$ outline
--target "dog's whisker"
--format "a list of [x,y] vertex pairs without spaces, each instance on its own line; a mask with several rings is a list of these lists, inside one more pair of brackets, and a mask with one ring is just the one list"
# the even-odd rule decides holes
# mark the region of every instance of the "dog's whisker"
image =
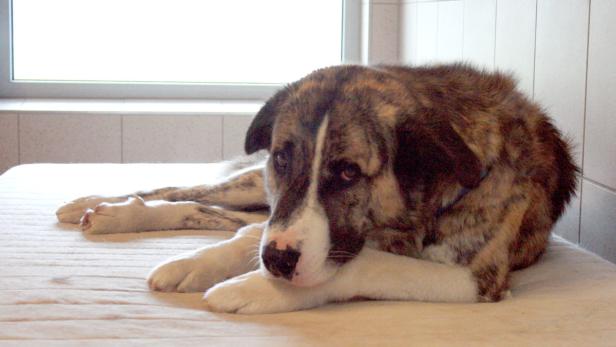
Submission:
[[260,253],[260,249],[259,247],[256,247],[252,248],[248,248],[250,249],[246,250],[246,254],[251,255],[258,255]]
[[253,254],[258,253],[259,251],[259,249],[257,248],[253,248],[255,249],[250,249],[246,252]]
[[341,250],[331,250],[330,253],[348,254],[353,254],[352,252]]
[[260,257],[256,256],[257,257],[253,257],[248,260],[248,264],[252,266],[259,265],[260,261]]
[[329,256],[326,258],[331,259],[352,259],[355,257],[351,256]]
[[243,238],[258,240],[261,240],[261,237],[260,237],[253,235],[242,235]]
[[333,251],[328,254],[334,256],[340,255],[338,256],[349,256],[353,257],[357,255],[349,252],[337,251]]

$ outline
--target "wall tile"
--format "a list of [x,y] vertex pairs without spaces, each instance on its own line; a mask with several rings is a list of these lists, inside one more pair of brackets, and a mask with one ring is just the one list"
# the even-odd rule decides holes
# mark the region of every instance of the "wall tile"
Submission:
[[417,64],[418,48],[417,43],[419,35],[418,30],[418,13],[417,4],[414,3],[410,4],[404,3],[400,5],[400,18],[399,49],[399,58],[401,63],[410,64]]
[[399,58],[398,53],[399,13],[399,6],[396,4],[387,4],[375,3],[371,8],[372,12],[371,31],[372,42],[370,44],[370,51],[369,55],[371,64],[388,63],[397,63]]
[[579,237],[581,193],[581,182],[579,182],[577,190],[577,196],[573,197],[562,216],[557,222],[553,229],[553,232],[574,243],[579,243]]
[[456,62],[462,59],[463,38],[464,26],[463,13],[464,7],[464,3],[460,0],[454,1],[438,2],[438,9],[437,50],[437,58],[439,62]]
[[455,1],[433,2],[405,3],[400,5],[401,12],[399,54],[400,60],[405,63],[416,65],[431,63],[459,61],[462,57],[464,24],[464,6],[461,0]]
[[71,114],[20,114],[20,157],[22,163],[50,162],[59,163],[82,162],[121,162],[121,156],[121,117],[113,115]]
[[588,31],[588,16],[589,4],[585,1],[538,0],[537,15],[535,76],[535,99],[545,107],[551,117],[555,119],[557,126],[574,140],[576,145],[575,158],[577,163],[581,166],[582,145],[583,141],[587,43]]
[[580,244],[584,247],[598,254],[608,260],[616,263],[616,191],[608,190],[584,179],[583,189]]
[[495,64],[497,69],[513,72],[519,81],[519,87],[532,98],[533,92],[534,65],[535,29],[536,5],[536,0],[497,0],[497,7],[496,33]]
[[0,174],[1,174],[11,167],[19,164],[18,129],[18,115],[9,113],[0,113]]
[[[363,1],[361,5],[361,33],[360,46],[361,64],[369,64],[370,56],[370,48],[372,43],[370,41],[371,33],[370,33],[372,10],[372,3]],[[368,25],[365,24],[368,23]]]
[[496,22],[496,0],[464,0],[464,27],[463,50],[463,59],[480,67],[491,69],[494,67],[494,53]]
[[132,115],[124,117],[123,128],[123,156],[124,162],[207,162],[220,161],[222,157],[222,116],[206,116]]
[[414,64],[423,64],[437,61],[438,53],[438,3],[434,2],[429,2],[427,3],[417,3],[417,34],[415,35],[416,41],[416,54]]
[[238,116],[225,116],[223,120],[223,159],[227,160],[245,154],[244,149],[245,136],[254,116]]
[[616,141],[614,140],[616,132],[616,64],[616,22],[613,17],[616,12],[616,1],[608,0],[592,0],[590,14],[591,18],[589,42],[586,124],[584,152],[584,174],[589,178],[616,189]]

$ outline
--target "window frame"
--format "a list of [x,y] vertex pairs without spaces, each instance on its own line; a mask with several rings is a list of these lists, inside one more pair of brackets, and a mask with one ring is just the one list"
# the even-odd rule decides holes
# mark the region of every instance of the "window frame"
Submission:
[[[13,57],[12,52],[12,0],[0,0],[0,98],[107,98],[180,99],[245,100],[264,100],[268,98],[283,85],[279,84],[232,84],[210,83],[151,83],[145,82],[133,83],[129,82],[123,83],[114,82],[108,83],[84,82],[49,82],[17,81],[13,79],[12,72]],[[342,35],[342,64],[357,63],[361,62],[361,0],[339,0],[343,2]]]

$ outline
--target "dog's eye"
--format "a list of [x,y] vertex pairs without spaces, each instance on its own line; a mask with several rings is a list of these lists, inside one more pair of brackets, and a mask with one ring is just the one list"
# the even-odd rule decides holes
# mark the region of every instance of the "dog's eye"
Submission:
[[358,178],[360,174],[360,170],[358,166],[355,164],[345,164],[341,169],[339,176],[344,182],[351,182]]
[[287,156],[285,152],[279,151],[280,152],[275,152],[273,156],[275,169],[279,172],[284,172],[288,164],[288,160]]

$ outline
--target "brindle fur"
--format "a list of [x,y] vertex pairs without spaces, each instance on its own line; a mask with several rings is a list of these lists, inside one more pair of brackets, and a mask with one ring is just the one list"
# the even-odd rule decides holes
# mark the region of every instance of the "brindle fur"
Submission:
[[[293,147],[294,170],[289,179],[274,176],[267,185],[274,198],[272,208],[280,214],[290,213],[295,207],[292,202],[305,191],[314,144],[308,141],[325,114],[329,115],[329,124],[319,196],[330,221],[332,250],[356,254],[366,239],[385,251],[470,267],[478,282],[480,300],[499,301],[507,289],[510,271],[528,266],[536,261],[545,249],[551,229],[574,192],[577,168],[572,162],[569,146],[542,110],[518,91],[512,78],[504,74],[481,72],[464,65],[412,68],[389,66],[370,68],[347,66],[320,70],[289,86],[271,99],[257,116],[247,136],[246,149],[248,153],[264,148],[274,152]],[[361,168],[363,183],[341,189],[335,178],[335,163],[341,161],[354,162]],[[456,202],[463,187],[471,190]]]

